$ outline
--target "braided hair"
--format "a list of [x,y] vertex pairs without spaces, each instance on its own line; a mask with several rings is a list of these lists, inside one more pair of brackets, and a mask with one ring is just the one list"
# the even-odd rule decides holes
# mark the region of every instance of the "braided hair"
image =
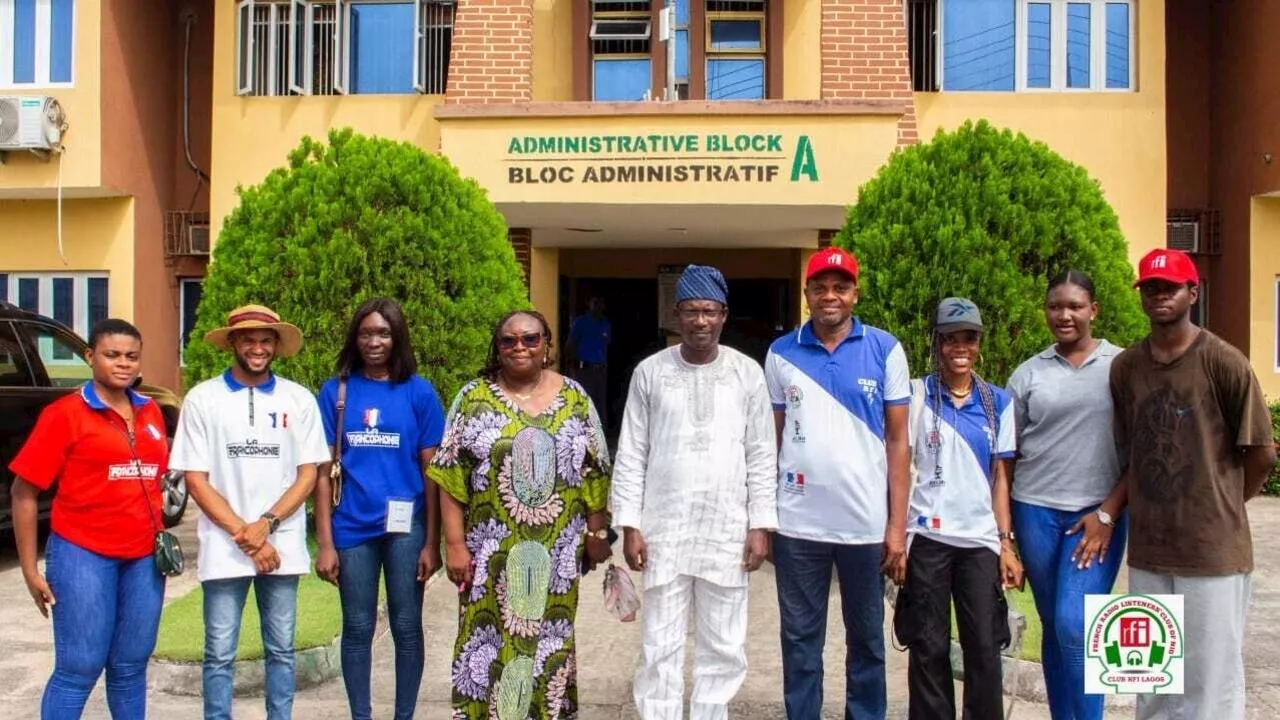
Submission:
[[[991,433],[988,437],[989,455],[988,482],[993,482],[997,465],[998,419],[994,392],[989,383],[982,379],[975,369],[971,371],[973,385],[976,390]],[[930,436],[931,440],[940,438],[940,429],[944,383],[940,350],[943,336],[935,328],[932,332],[932,341],[930,347],[930,364],[934,381],[932,390],[927,398],[931,406],[933,427]],[[935,476],[941,475],[941,464],[935,463]],[[938,452],[938,447],[934,446],[934,453]]]
[[499,353],[499,343],[502,333],[502,329],[508,321],[514,317],[524,315],[537,320],[540,324],[546,351],[543,367],[549,367],[554,364],[553,355],[553,339],[549,324],[545,317],[539,311],[531,310],[517,310],[509,312],[500,318],[493,328],[489,350],[485,364],[478,374],[489,381],[496,381],[501,368],[501,363]]

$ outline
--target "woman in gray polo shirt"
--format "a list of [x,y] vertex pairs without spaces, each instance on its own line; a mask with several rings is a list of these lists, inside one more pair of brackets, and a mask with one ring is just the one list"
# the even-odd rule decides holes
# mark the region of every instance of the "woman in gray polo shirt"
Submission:
[[1018,546],[1043,626],[1042,659],[1051,714],[1053,720],[1101,720],[1104,709],[1104,695],[1084,695],[1084,595],[1110,593],[1121,563],[1125,542],[1125,494],[1112,432],[1112,403],[1109,388],[1110,365],[1121,349],[1091,335],[1091,324],[1098,312],[1091,279],[1079,271],[1069,271],[1050,281],[1045,308],[1046,320],[1057,342],[1019,366],[1007,383],[1015,402],[1018,452],[1012,487],[1014,527]]

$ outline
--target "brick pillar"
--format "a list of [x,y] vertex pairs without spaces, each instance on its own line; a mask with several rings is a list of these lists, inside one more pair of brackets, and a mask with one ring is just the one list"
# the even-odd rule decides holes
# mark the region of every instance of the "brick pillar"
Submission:
[[907,43],[905,10],[903,0],[822,0],[822,98],[827,99],[872,100],[894,100],[907,103],[907,108],[898,124],[898,142],[899,146],[916,143],[918,138]]
[[504,103],[527,102],[532,99],[532,56],[533,0],[469,0],[458,3],[454,21],[446,99],[448,104],[469,103]]
[[532,234],[530,228],[509,228],[508,233],[509,241],[513,248],[517,261],[521,268],[527,292],[531,281],[531,256]]

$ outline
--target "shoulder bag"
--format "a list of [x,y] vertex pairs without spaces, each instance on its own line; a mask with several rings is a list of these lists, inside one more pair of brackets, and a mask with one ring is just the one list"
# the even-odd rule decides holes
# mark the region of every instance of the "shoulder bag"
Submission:
[[345,434],[344,422],[347,388],[347,376],[344,374],[339,377],[338,391],[336,405],[335,442],[332,448],[332,455],[329,473],[329,477],[331,485],[331,509],[336,509],[341,503],[343,478],[341,461],[343,438]]
[[[143,466],[136,450],[135,435],[132,429],[127,429],[125,433],[129,446],[133,465],[136,471],[154,533],[154,547],[153,554],[158,572],[165,577],[174,577],[182,574],[185,568],[185,560],[179,540],[176,536],[160,526],[146,490],[142,470]],[[157,476],[157,482],[163,482],[163,478]]]

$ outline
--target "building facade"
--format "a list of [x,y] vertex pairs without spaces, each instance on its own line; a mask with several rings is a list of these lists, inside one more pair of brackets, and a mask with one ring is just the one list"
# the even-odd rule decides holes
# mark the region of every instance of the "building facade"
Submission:
[[208,185],[212,39],[212,4],[203,15],[178,3],[147,3],[89,0],[0,0],[0,147],[15,141],[2,128],[14,129],[16,106],[52,98],[60,112],[52,124],[61,128],[61,152],[0,151],[0,300],[56,318],[85,336],[95,320],[116,315],[134,320],[145,337],[143,373],[149,382],[177,387],[184,308],[192,311],[205,270],[208,244]]

